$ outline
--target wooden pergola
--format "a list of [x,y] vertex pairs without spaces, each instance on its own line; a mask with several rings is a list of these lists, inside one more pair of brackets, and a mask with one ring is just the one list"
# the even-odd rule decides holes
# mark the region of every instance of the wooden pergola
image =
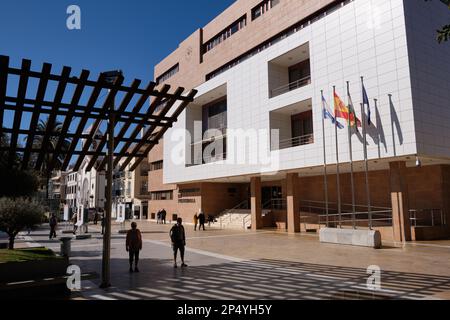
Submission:
[[[96,80],[89,79],[90,72],[84,69],[79,76],[72,76],[70,67],[63,67],[61,74],[52,74],[52,64],[44,63],[40,71],[31,71],[31,60],[23,60],[20,68],[10,67],[8,56],[0,56],[0,134],[10,134],[9,145],[0,147],[0,151],[7,151],[9,155],[8,163],[11,167],[17,154],[21,154],[21,165],[24,170],[32,167],[37,170],[41,169],[46,154],[65,155],[61,168],[64,172],[71,163],[75,172],[79,169],[84,159],[89,156],[90,160],[87,170],[94,168],[100,171],[105,170],[107,162],[107,134],[102,135],[95,148],[93,143],[103,121],[114,123],[114,166],[123,171],[134,160],[129,170],[134,171],[177,119],[189,103],[193,101],[197,91],[193,90],[184,96],[184,88],[177,88],[173,93],[169,93],[171,87],[166,85],[157,91],[155,82],[151,82],[145,87],[141,87],[142,80],[134,80],[130,86],[125,86],[123,76],[119,76],[113,82],[108,81],[106,73],[100,74]],[[50,130],[57,120],[62,123],[62,129],[57,138],[56,148],[48,148],[48,142],[57,135]],[[38,123],[42,116],[48,117],[48,130],[44,132],[37,131]],[[29,97],[30,79],[37,80],[37,89],[34,97]],[[14,112],[14,123],[5,123],[4,116],[6,110]],[[32,114],[29,124],[25,129],[21,124],[24,113]],[[56,168],[56,156],[47,168],[50,172]],[[41,147],[37,149],[33,144],[36,137],[40,137]],[[63,148],[63,139],[70,139],[70,147]],[[100,104],[102,91],[108,91],[106,99]],[[19,136],[26,137],[24,145],[20,146]],[[121,96],[121,102],[114,108],[114,102]],[[83,95],[88,96],[86,104],[81,102]],[[88,123],[91,123],[89,132],[85,131]],[[79,147],[81,138],[84,146]],[[152,98],[151,105],[146,103]],[[71,161],[77,155],[76,161]],[[78,122],[76,127],[71,125]],[[48,84],[52,82],[52,89]]]
[[[78,171],[86,158],[90,160],[85,170],[106,171],[107,185],[105,215],[106,224],[103,242],[102,277],[102,288],[110,287],[111,216],[113,173],[113,169],[134,171],[163,136],[197,94],[197,90],[191,90],[187,95],[183,96],[184,88],[180,87],[170,94],[170,85],[164,85],[159,91],[153,81],[145,87],[141,88],[141,80],[134,80],[130,86],[124,85],[124,78],[121,72],[117,71],[101,73],[96,80],[89,79],[90,72],[84,69],[79,76],[73,76],[71,67],[63,67],[60,74],[52,74],[52,64],[44,63],[40,71],[31,71],[31,60],[23,60],[20,68],[11,67],[9,56],[0,56],[0,135],[9,134],[8,145],[0,145],[0,151],[8,155],[8,159],[1,159],[12,168],[19,154],[21,168],[25,170],[31,167],[37,170],[41,170],[47,154],[62,155],[65,159],[57,166],[57,157],[47,158],[46,171],[50,172],[57,167],[64,172],[71,163],[74,171]],[[38,131],[38,125],[43,116],[48,119],[46,130]],[[107,121],[107,134],[98,134],[103,121]],[[51,132],[56,122],[62,123],[61,132]],[[5,122],[5,111],[13,113],[12,121]],[[64,147],[66,138],[70,140],[70,146]],[[39,137],[39,146],[34,145],[35,138]],[[23,137],[24,145],[20,145],[19,137]],[[115,107],[116,98],[122,101]],[[33,81],[37,93],[33,93]],[[24,120],[26,114],[30,123]],[[101,103],[102,96],[106,96],[105,100]],[[73,156],[77,156],[76,160],[72,162]],[[151,104],[145,104],[151,99]]]

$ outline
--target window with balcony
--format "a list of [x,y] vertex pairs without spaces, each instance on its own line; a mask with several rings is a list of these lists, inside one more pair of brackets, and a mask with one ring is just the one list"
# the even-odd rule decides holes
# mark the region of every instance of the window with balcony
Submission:
[[298,147],[314,143],[314,133],[312,107],[312,100],[310,99],[270,112],[270,124],[272,133],[271,146],[271,151]]
[[268,66],[269,84],[269,97],[273,98],[308,85],[311,83],[311,70],[310,65],[309,44],[307,43],[269,62]]
[[186,129],[188,132],[186,143],[186,166],[194,166],[226,160],[227,128],[228,124],[227,115],[228,104],[227,97],[227,84],[222,85],[196,98],[193,104],[190,105],[186,112]]

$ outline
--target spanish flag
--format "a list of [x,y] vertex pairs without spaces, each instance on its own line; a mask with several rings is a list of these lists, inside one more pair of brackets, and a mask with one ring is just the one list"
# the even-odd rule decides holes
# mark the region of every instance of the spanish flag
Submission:
[[336,93],[334,93],[335,115],[336,118],[341,118],[346,119],[350,126],[352,126],[352,127],[356,125],[361,128],[361,123],[359,119],[357,118],[353,107],[351,107],[351,112],[350,110]]

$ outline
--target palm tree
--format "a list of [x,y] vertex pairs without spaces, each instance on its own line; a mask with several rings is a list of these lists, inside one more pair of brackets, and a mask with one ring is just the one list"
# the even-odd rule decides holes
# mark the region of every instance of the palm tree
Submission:
[[[437,34],[437,39],[439,43],[446,42],[450,40],[450,25],[444,25],[441,30],[439,30],[437,31],[438,35]],[[439,0],[444,3],[449,6],[448,7],[450,10],[450,1],[448,0]],[[431,1],[429,0],[424,0],[427,1]]]
[[[46,197],[48,200],[49,194],[48,186],[52,174],[51,170],[56,170],[61,169],[64,159],[65,155],[64,151],[68,150],[71,142],[71,140],[61,137],[62,127],[62,123],[54,121],[50,129],[49,116],[44,120],[40,120],[36,129],[37,132],[46,132],[50,132],[50,137],[46,145],[44,146],[43,136],[41,135],[34,136],[33,143],[33,149],[44,149],[49,152],[45,152],[43,164],[40,169],[41,175],[45,177],[46,193]],[[62,152],[58,154],[54,153],[57,145],[60,138],[63,139],[61,147]],[[31,162],[36,162],[37,160],[36,156],[34,156]],[[54,162],[53,168],[49,168],[53,162]]]
[[[0,143],[0,147],[4,148],[9,146],[9,138],[7,134],[3,132],[1,132]],[[5,165],[7,160],[6,160],[8,156],[8,153],[9,152],[1,150],[3,151],[0,151],[0,164],[1,166]]]

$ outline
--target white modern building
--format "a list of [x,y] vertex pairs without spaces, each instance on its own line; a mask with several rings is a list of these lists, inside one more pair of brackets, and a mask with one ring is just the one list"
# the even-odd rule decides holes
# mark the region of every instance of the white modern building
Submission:
[[[363,102],[361,76],[369,98],[372,124],[367,133],[370,204],[367,199],[364,169],[364,151],[361,133],[352,135],[355,195],[362,220],[366,219],[369,211],[379,212],[380,223],[375,224],[385,239],[404,240],[434,238],[450,234],[447,222],[450,217],[450,68],[450,45],[436,42],[436,30],[449,22],[450,11],[444,1],[393,0],[315,1],[251,1],[239,0],[204,28],[197,31],[155,69],[155,75],[160,83],[181,84],[192,78],[199,93],[174,126],[164,137],[164,162],[163,181],[165,185],[200,186],[199,206],[212,202],[221,202],[221,196],[210,191],[225,185],[238,189],[235,203],[248,200],[249,225],[255,229],[278,226],[293,232],[320,228],[323,223],[325,202],[324,173],[324,139],[328,182],[328,202],[333,209],[341,197],[341,207],[352,203],[349,142],[347,128],[338,131],[338,155],[334,125],[327,119],[322,131],[322,92],[330,107],[334,111],[333,87],[344,103],[348,104],[347,81],[358,118],[362,118],[360,106]],[[337,157],[340,163],[340,197],[337,196]],[[214,150],[211,144],[223,141],[224,148]],[[174,64],[179,67],[165,76],[164,71]],[[352,212],[347,207],[340,219],[348,218]],[[202,41],[198,51],[194,44],[200,34]],[[218,212],[234,208],[228,204]],[[270,209],[270,214],[262,215],[263,209]],[[222,198],[230,196],[224,190]]]

